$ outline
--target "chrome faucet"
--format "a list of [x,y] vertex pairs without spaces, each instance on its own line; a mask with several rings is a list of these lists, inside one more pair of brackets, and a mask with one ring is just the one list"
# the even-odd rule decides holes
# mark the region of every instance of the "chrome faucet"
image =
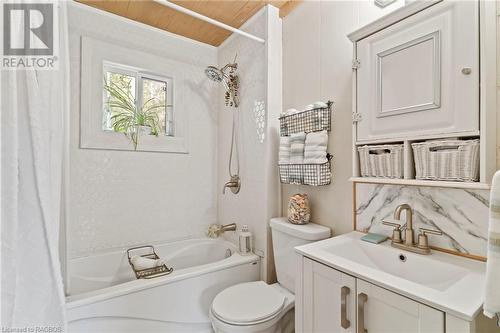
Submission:
[[[394,212],[394,219],[400,221],[401,217],[401,212],[405,211],[406,222],[403,226],[400,224],[386,221],[382,221],[383,225],[388,225],[394,227],[391,245],[396,248],[405,250],[421,254],[430,254],[430,247],[429,247],[427,234],[443,235],[441,231],[424,228],[419,228],[420,232],[418,239],[418,243],[414,243],[413,216],[413,212],[411,207],[407,204],[403,204],[398,206]],[[405,231],[404,241],[401,236],[401,230],[403,227]]]
[[211,224],[208,229],[207,232],[207,236],[211,238],[216,238],[220,236],[223,233],[227,231],[236,231],[237,227],[236,223],[232,223],[230,224],[223,225],[217,224]]
[[237,194],[240,190],[241,186],[241,182],[239,176],[237,175],[232,175],[229,182],[226,182],[223,188],[223,189],[222,193],[225,194],[225,192],[226,188],[230,188],[233,194]]

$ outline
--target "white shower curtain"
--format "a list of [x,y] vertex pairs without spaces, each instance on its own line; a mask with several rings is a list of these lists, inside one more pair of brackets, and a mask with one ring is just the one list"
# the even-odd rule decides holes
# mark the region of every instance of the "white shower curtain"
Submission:
[[59,257],[59,234],[62,204],[62,174],[67,128],[66,124],[69,116],[69,62],[66,3],[58,2],[59,41],[58,70],[13,70],[1,72],[1,254],[1,328],[26,328],[53,327],[53,332],[66,330],[63,282]]

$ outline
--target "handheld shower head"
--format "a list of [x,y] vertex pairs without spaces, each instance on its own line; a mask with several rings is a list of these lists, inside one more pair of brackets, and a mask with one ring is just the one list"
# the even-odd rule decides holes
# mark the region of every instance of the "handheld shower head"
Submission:
[[224,75],[224,73],[219,69],[214,66],[209,66],[205,69],[205,73],[207,77],[211,80],[216,82],[220,82],[223,81]]

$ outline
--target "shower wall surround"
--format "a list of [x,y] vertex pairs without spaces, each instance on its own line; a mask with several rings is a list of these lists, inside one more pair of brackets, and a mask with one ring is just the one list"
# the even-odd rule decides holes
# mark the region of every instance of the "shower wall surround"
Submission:
[[[161,243],[191,237],[203,236],[208,224],[216,222],[216,190],[216,163],[215,159],[217,139],[217,88],[210,84],[204,74],[205,66],[217,63],[217,48],[190,40],[76,3],[72,2],[69,11],[71,67],[71,105],[69,161],[69,177],[67,186],[68,208],[66,225],[67,231],[67,259],[97,254],[116,249],[124,249],[138,244]],[[160,56],[175,63],[184,76],[183,82],[176,82],[173,89],[182,89],[185,108],[173,111],[185,113],[188,126],[188,154],[159,153],[85,149],[79,147],[80,113],[80,56],[81,35]]]
[[[276,167],[277,163],[278,119],[281,108],[281,21],[278,10],[271,6],[265,6],[240,28],[245,31],[265,39],[267,43],[263,44],[233,33],[219,48],[218,61],[219,68],[232,61],[237,54],[238,72],[240,83],[240,107],[236,109],[224,105],[223,87],[219,90],[218,137],[217,151],[218,155],[218,222],[224,224],[235,222],[239,228],[246,223],[254,235],[254,246],[257,252],[263,256],[262,279],[273,278],[267,269],[272,269],[271,246],[269,239],[269,219],[280,215],[280,195]],[[237,196],[228,191],[223,196],[222,191],[223,184],[229,180],[228,165],[231,137],[232,118],[235,111],[238,117],[241,189]],[[233,242],[237,242],[236,233],[226,233],[225,237]]]
[[486,257],[488,222],[489,190],[477,190],[411,186],[364,184],[356,184],[356,229],[360,231],[367,231],[392,236],[392,227],[382,225],[382,220],[392,220],[395,208],[402,203],[407,203],[414,209],[413,220],[413,227],[417,232],[419,227],[423,227],[443,231],[443,236],[429,235],[431,245],[461,253]]

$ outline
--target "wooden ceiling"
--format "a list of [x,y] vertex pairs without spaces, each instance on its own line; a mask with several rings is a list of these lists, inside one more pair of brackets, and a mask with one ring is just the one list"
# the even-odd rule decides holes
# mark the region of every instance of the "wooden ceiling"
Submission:
[[[77,0],[78,2],[143,23],[192,39],[218,47],[224,40],[230,36],[231,32],[185,14],[161,5],[151,0]],[[301,0],[176,0],[171,0],[171,2],[234,27],[239,28],[265,5],[270,4],[280,9],[280,16],[284,18]]]

